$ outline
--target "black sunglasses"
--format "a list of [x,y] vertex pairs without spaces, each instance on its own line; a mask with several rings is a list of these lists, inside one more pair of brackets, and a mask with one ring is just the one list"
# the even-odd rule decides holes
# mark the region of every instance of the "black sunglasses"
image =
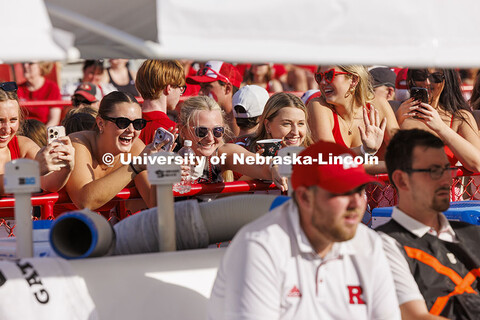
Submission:
[[443,73],[441,72],[427,73],[429,72],[422,71],[418,70],[420,71],[413,71],[412,74],[412,80],[422,82],[427,80],[427,77],[431,82],[436,83],[440,83],[444,81],[445,77]]
[[135,130],[142,130],[146,125],[148,121],[148,120],[143,119],[139,119],[131,120],[127,118],[123,117],[117,117],[115,118],[106,116],[102,116],[102,118],[108,121],[114,122],[119,129],[124,129],[126,128],[132,123]]
[[193,127],[194,129],[195,135],[200,138],[203,138],[207,136],[209,131],[211,130],[214,137],[219,138],[221,138],[223,135],[225,131],[225,128],[220,126],[212,128],[212,129],[203,126],[199,126],[197,127]]
[[17,91],[18,87],[16,83],[17,82],[10,81],[12,82],[6,82],[0,83],[0,89],[1,89],[7,92]]

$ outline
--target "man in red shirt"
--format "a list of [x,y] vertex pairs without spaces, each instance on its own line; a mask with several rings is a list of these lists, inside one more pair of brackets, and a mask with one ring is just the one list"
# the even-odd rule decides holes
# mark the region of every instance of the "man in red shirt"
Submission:
[[167,117],[167,110],[174,110],[182,95],[186,88],[184,69],[181,63],[176,60],[146,60],[141,66],[137,72],[135,84],[138,91],[144,100],[142,107],[142,117],[150,121],[140,134],[140,139],[146,144],[152,143],[156,128],[162,127],[168,130],[176,127],[176,123]]

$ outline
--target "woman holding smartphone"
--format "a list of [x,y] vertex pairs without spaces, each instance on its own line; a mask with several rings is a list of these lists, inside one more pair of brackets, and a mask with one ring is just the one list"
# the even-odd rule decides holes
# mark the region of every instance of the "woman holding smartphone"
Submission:
[[[397,129],[398,125],[392,110],[386,99],[374,98],[374,94],[367,69],[362,66],[338,66],[320,66],[315,76],[321,92],[321,96],[310,101],[307,106],[308,114],[308,123],[312,133],[314,141],[322,140],[335,142],[349,148],[358,155],[375,154],[382,159],[384,148]],[[385,167],[366,167],[369,172],[384,171]]]
[[446,145],[445,150],[452,166],[456,165],[459,160],[466,169],[475,172],[480,172],[480,138],[477,125],[473,115],[461,92],[459,73],[453,69],[429,68],[431,69],[409,69],[407,73],[407,84],[409,88],[418,87],[426,89],[428,93],[428,104],[411,98],[402,103],[396,114],[402,129],[420,128],[432,132],[442,139]]
[[87,208],[95,210],[112,200],[121,190],[133,182],[148,207],[154,207],[156,203],[155,193],[147,178],[146,165],[135,164],[123,165],[120,160],[121,153],[134,156],[153,153],[160,150],[162,143],[156,147],[152,143],[147,146],[138,138],[140,132],[145,126],[147,121],[141,118],[142,111],[140,106],[134,97],[129,93],[114,91],[103,98],[100,104],[95,126],[93,130],[76,132],[70,135],[75,151],[76,166],[66,186],[66,190],[74,204],[79,208]]
[[18,135],[23,118],[16,93],[17,87],[16,82],[5,82],[0,84],[0,194],[4,194],[4,188],[3,179],[5,171],[4,167],[7,162],[20,158],[24,158],[38,160],[40,167],[40,185],[43,190],[51,192],[55,192],[61,189],[65,184],[70,176],[71,172],[74,168],[74,151],[69,137],[62,137],[44,147],[40,148],[34,141],[27,137]]
[[[260,165],[251,165],[244,163],[234,163],[234,155],[246,157],[251,156],[255,157],[255,154],[238,145],[224,142],[224,136],[229,135],[228,126],[225,120],[225,114],[217,103],[212,98],[205,96],[199,96],[187,99],[182,106],[179,118],[180,137],[184,140],[191,140],[193,150],[197,156],[203,156],[204,161],[196,166],[195,171],[192,175],[195,181],[199,183],[214,183],[223,181],[222,174],[225,170],[231,170],[257,179],[272,180],[283,191],[287,191],[287,181],[278,174],[278,167],[266,164]],[[224,160],[217,164],[211,161],[214,156]]]

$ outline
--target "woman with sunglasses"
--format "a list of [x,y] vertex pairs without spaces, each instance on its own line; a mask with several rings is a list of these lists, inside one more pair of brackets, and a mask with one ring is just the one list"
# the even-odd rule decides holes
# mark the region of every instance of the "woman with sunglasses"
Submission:
[[474,172],[480,172],[480,138],[477,125],[473,115],[467,103],[463,97],[460,85],[460,78],[458,72],[453,69],[446,69],[431,68],[427,69],[409,69],[407,73],[407,84],[409,88],[418,87],[427,89],[428,95],[428,104],[411,98],[402,103],[396,113],[397,117],[402,129],[420,128],[432,132],[442,139],[446,146],[445,150],[451,165],[455,166],[459,160],[465,168]]
[[40,185],[43,190],[51,192],[55,192],[59,190],[64,186],[68,179],[74,166],[74,152],[70,139],[67,137],[60,138],[44,147],[40,148],[34,141],[27,137],[18,135],[23,121],[23,117],[16,92],[17,86],[15,82],[5,82],[0,84],[0,194],[4,194],[4,187],[3,183],[4,167],[7,162],[20,158],[33,159],[39,161],[40,171]]
[[[182,106],[179,118],[179,128],[180,135],[183,140],[191,140],[193,150],[197,156],[204,156],[205,161],[199,164],[192,175],[196,182],[201,183],[214,183],[223,181],[222,172],[229,170],[235,171],[241,174],[257,179],[272,180],[283,191],[287,190],[287,181],[278,174],[278,167],[267,165],[251,165],[234,162],[234,154],[245,157],[250,156],[255,157],[255,154],[250,152],[241,146],[230,143],[224,144],[224,136],[229,134],[225,119],[225,114],[216,101],[211,98],[206,96],[199,96],[187,99]],[[213,155],[225,160],[217,164],[211,162]]]
[[138,138],[140,132],[146,125],[147,121],[141,118],[142,110],[135,98],[129,93],[114,91],[103,98],[100,104],[94,130],[76,132],[70,135],[76,152],[75,156],[77,164],[66,186],[66,190],[74,204],[79,208],[88,208],[94,211],[115,197],[119,192],[133,181],[137,189],[148,207],[156,206],[156,199],[154,191],[147,179],[146,164],[137,164],[123,165],[120,160],[121,153],[135,156],[146,153],[147,155],[156,152],[161,146],[154,147],[152,143],[147,146]]
[[[392,136],[399,127],[394,114],[386,99],[375,98],[367,69],[362,66],[339,66],[320,66],[315,76],[321,92],[321,96],[310,101],[307,106],[309,117],[308,123],[312,133],[314,141],[322,140],[335,142],[350,148],[358,155],[368,154],[372,155],[377,153],[381,147],[383,148]],[[382,157],[383,150],[377,156]]]

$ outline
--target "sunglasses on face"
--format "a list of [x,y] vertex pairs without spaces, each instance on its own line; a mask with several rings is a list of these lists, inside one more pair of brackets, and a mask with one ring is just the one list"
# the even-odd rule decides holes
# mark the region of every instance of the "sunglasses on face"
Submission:
[[225,128],[220,126],[212,128],[202,127],[204,126],[199,126],[197,127],[193,127],[194,129],[195,135],[200,138],[203,138],[207,136],[209,131],[212,131],[213,136],[216,138],[221,138],[223,135],[225,131]]
[[415,81],[422,82],[427,80],[428,78],[431,82],[436,83],[440,83],[444,81],[445,77],[443,73],[441,72],[427,73],[429,72],[417,70],[419,71],[413,71],[412,74],[412,80]]
[[209,67],[205,67],[201,69],[197,72],[198,77],[199,76],[207,76],[212,77],[211,73],[210,75],[206,74],[210,72],[217,76],[218,80],[224,81],[225,82],[230,83],[229,79],[226,77],[220,74],[211,68]]
[[335,77],[335,75],[340,74],[349,74],[351,73],[336,71],[335,69],[331,69],[323,73],[321,72],[319,72],[315,73],[315,79],[318,84],[319,84],[324,78],[327,83],[332,83]]
[[10,81],[12,82],[6,82],[0,83],[0,89],[1,89],[7,92],[17,91],[18,87],[16,83],[17,82]]
[[119,129],[126,129],[132,122],[134,130],[142,130],[146,125],[148,121],[144,119],[139,119],[131,120],[127,118],[123,117],[117,117],[115,118],[106,116],[102,116],[102,118],[108,121],[114,122]]

